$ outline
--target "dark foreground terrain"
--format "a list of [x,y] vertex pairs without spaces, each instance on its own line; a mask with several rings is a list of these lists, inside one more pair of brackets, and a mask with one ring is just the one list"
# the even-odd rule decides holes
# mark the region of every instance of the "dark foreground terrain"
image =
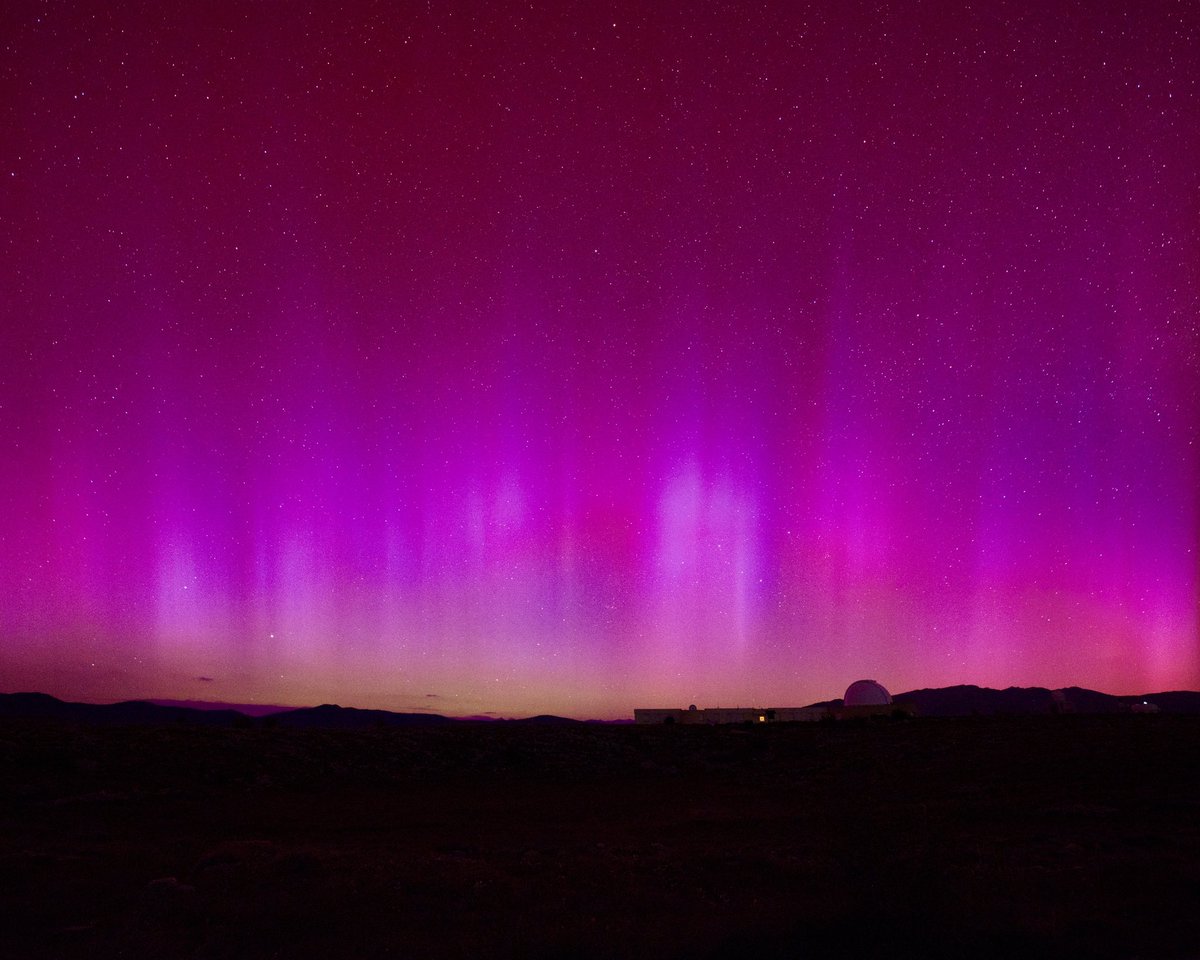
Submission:
[[7,957],[698,957],[1200,957],[1200,717],[1065,716],[846,722],[750,728],[471,725],[363,731],[294,730],[280,727],[90,726],[43,720],[0,720],[0,955]]

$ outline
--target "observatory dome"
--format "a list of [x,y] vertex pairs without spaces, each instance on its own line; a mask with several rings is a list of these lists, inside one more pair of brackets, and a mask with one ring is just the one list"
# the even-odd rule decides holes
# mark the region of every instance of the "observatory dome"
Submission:
[[851,684],[844,693],[843,704],[848,707],[863,706],[879,706],[891,704],[892,698],[886,689],[880,684],[873,680],[858,680]]

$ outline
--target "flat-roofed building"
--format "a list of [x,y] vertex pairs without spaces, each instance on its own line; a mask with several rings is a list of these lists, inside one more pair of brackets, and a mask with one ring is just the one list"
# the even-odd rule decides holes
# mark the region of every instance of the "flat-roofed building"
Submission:
[[833,701],[821,706],[797,707],[721,707],[700,709],[691,704],[686,710],[673,708],[635,709],[634,718],[636,724],[684,724],[695,725],[776,723],[781,722],[810,722],[825,719],[851,719],[888,717],[899,718],[916,716],[916,709],[908,703],[896,704],[885,687],[873,680],[858,680],[849,686],[841,702]]
[[768,708],[750,707],[722,707],[702,709],[692,706],[685,710],[668,708],[635,709],[634,718],[636,724],[677,724],[706,725],[747,723],[808,722],[820,720],[829,713],[824,707],[772,707]]

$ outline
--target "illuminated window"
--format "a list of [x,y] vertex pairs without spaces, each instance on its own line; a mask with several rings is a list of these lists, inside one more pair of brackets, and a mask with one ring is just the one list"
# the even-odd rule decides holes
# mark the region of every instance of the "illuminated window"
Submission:
[[764,715],[760,715],[758,716],[758,720],[761,724],[762,723],[766,721],[766,716]]

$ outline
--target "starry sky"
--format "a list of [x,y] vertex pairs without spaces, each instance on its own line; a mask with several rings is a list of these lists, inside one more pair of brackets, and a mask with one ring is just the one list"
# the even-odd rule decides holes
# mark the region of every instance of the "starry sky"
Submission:
[[82,699],[172,697],[508,715],[629,716],[634,706],[797,705],[838,695],[852,679],[874,677],[894,691],[949,684],[1086,686],[1116,694],[1200,686],[1200,9],[1193,2],[648,2],[12,3],[0,8],[0,687]]

